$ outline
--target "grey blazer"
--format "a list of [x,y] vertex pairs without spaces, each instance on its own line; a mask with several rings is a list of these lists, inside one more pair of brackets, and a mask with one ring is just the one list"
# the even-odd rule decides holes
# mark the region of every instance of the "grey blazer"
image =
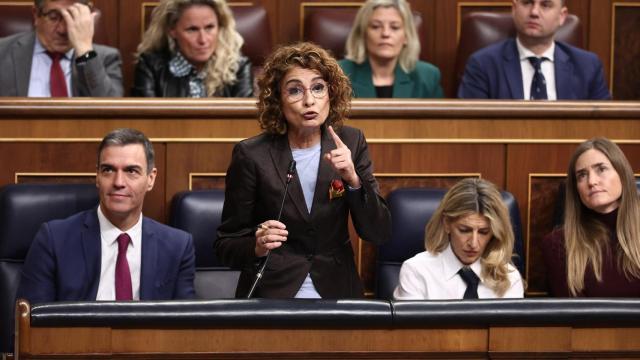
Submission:
[[[121,59],[119,51],[115,48],[94,44],[93,46],[98,56],[86,62],[82,67],[72,63],[72,90],[73,96],[97,97],[120,97],[124,95],[122,81]],[[0,96],[13,96],[22,97],[27,96],[35,41],[35,32],[24,32],[0,39],[0,90]]]

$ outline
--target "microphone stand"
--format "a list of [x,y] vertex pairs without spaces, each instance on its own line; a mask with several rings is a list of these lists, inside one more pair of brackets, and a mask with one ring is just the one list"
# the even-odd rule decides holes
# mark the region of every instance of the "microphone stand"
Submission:
[[[284,205],[288,190],[288,187],[292,179],[295,172],[295,168],[296,164],[295,160],[291,160],[287,173],[287,177],[285,185],[285,190],[282,199],[277,218],[277,221],[280,221],[282,214]],[[263,276],[265,269],[270,257],[271,251],[267,249],[267,254],[258,271],[255,279],[247,296],[247,300],[251,298],[256,287],[259,282]]]

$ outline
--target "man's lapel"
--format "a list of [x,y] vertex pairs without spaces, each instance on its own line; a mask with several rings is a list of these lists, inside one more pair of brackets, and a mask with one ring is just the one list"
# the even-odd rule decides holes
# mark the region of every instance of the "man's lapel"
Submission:
[[568,55],[556,43],[554,54],[555,82],[556,84],[557,100],[566,99],[575,99],[576,97],[574,93],[571,79],[573,72],[573,66]]
[[505,76],[513,99],[523,99],[524,95],[522,73],[519,56],[515,39],[513,38],[508,40],[503,49],[503,67],[505,72]]
[[88,212],[85,218],[84,227],[80,235],[81,237],[81,241],[86,273],[84,275],[87,281],[87,288],[88,300],[96,300],[101,272],[101,241],[100,228],[97,213],[97,209],[93,210]]
[[141,263],[140,286],[140,300],[151,300],[155,298],[155,294],[154,292],[157,272],[158,270],[158,256],[156,235],[152,228],[151,222],[147,219],[143,217],[142,228],[141,251]]
[[35,33],[31,32],[14,43],[11,53],[15,72],[15,77],[16,81],[15,85],[17,92],[16,92],[18,96],[28,96],[28,91],[35,41]]

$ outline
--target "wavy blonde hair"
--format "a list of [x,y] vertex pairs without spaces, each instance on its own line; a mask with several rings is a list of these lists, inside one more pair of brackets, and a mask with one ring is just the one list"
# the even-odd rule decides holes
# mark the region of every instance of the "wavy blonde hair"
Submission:
[[567,282],[571,295],[576,296],[584,289],[584,272],[589,265],[597,280],[602,281],[602,273],[603,253],[609,240],[609,235],[606,226],[592,217],[592,212],[582,203],[577,189],[576,164],[579,157],[588,150],[593,149],[599,151],[608,158],[620,178],[622,191],[617,218],[616,231],[620,251],[617,251],[617,265],[624,273],[627,278],[640,278],[640,202],[632,168],[621,149],[614,143],[606,138],[596,137],[580,144],[572,156],[568,166],[566,187],[564,224],[563,228],[567,261]]
[[514,244],[514,235],[508,211],[496,186],[489,181],[475,178],[466,178],[455,184],[446,194],[426,226],[425,233],[425,249],[433,254],[437,254],[445,250],[449,244],[450,240],[444,225],[446,221],[452,222],[462,217],[474,214],[479,214],[486,217],[489,221],[493,237],[488,243],[481,257],[482,277],[487,285],[501,298],[511,286],[508,276]]
[[396,9],[402,17],[407,44],[404,46],[399,55],[398,62],[403,71],[410,72],[414,70],[421,51],[421,47],[415,26],[410,5],[404,0],[368,0],[359,10],[355,18],[354,23],[347,40],[345,50],[346,51],[345,58],[353,61],[359,64],[363,63],[368,57],[366,46],[366,37],[370,18],[375,10],[379,7],[387,8],[391,7]]
[[276,50],[266,59],[263,72],[258,82],[259,93],[257,102],[259,122],[262,129],[271,134],[285,134],[289,127],[282,111],[281,82],[289,70],[296,67],[318,71],[328,86],[328,94],[330,101],[330,110],[324,126],[341,127],[350,110],[352,89],[349,80],[336,61],[327,51],[315,44],[308,42],[303,42],[281,47]]
[[235,20],[229,7],[224,0],[164,0],[153,10],[151,23],[137,49],[136,57],[148,52],[167,51],[174,55],[177,50],[175,40],[169,36],[169,31],[175,27],[185,10],[192,6],[203,5],[211,7],[217,15],[219,28],[217,46],[213,55],[205,65],[206,78],[204,82],[208,96],[212,96],[226,85],[231,84],[235,82],[243,39],[236,29]]

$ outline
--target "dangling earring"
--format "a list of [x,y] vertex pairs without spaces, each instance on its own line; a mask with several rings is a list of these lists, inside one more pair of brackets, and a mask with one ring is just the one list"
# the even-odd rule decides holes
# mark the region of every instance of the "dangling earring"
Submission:
[[169,49],[171,53],[175,53],[176,51],[176,43],[175,39],[169,36],[168,37],[168,43]]

